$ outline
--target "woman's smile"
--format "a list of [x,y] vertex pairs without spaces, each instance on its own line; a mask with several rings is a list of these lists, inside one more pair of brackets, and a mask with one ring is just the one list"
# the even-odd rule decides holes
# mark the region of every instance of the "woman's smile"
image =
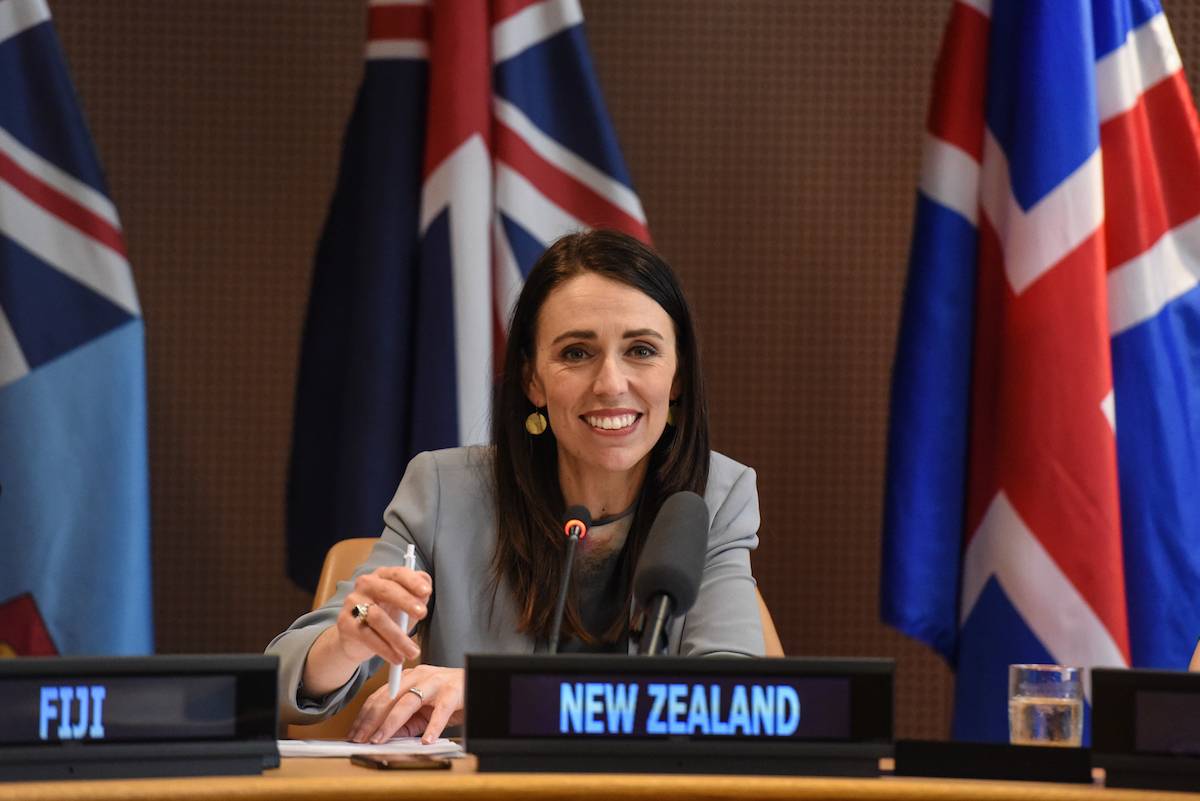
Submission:
[[581,415],[581,419],[598,433],[604,435],[620,435],[629,433],[642,417],[641,413],[625,410],[607,410],[602,412],[594,412]]

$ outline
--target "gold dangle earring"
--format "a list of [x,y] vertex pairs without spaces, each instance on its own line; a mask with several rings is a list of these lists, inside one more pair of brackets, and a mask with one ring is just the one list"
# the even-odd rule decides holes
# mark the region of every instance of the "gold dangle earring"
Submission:
[[537,436],[541,435],[546,429],[548,425],[548,421],[541,411],[535,408],[533,412],[529,414],[525,420],[525,428],[530,435]]
[[677,401],[669,403],[666,422],[668,426],[674,426],[676,423],[676,414],[679,405]]

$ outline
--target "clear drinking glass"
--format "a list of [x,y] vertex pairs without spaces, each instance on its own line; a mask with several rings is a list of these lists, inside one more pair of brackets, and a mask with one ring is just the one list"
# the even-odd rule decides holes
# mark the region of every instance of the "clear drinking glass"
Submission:
[[1009,666],[1009,721],[1010,743],[1017,745],[1035,745],[1077,747],[1081,745],[1083,720],[1082,668],[1054,665],[1018,664]]

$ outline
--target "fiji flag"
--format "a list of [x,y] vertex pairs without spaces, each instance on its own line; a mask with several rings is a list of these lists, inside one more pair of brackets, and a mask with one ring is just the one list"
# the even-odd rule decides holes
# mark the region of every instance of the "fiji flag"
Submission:
[[955,3],[937,67],[893,388],[885,519],[882,609],[884,620],[937,649],[957,670],[954,736],[966,739],[1006,739],[1006,665],[1018,662],[1183,668],[1200,632],[1200,154],[1200,128],[1176,48],[1157,0],[961,0]]
[[0,0],[0,655],[95,654],[137,654],[153,651],[151,604],[143,322],[116,211],[109,198],[44,0]]
[[487,440],[495,354],[502,352],[505,319],[529,269],[547,245],[563,233],[589,226],[615,228],[648,240],[645,217],[622,160],[588,55],[579,0],[370,0],[365,75],[346,137],[337,189],[318,250],[300,368],[288,500],[289,575],[302,586],[314,587],[325,550],[340,538],[377,533],[383,512],[410,458],[420,451]]

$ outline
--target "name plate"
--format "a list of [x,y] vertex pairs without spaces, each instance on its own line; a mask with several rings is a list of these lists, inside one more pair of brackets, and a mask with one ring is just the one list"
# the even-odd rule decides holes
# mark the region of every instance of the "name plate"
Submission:
[[507,656],[473,655],[467,656],[466,749],[479,758],[479,770],[517,770],[875,775],[880,757],[891,754],[894,662],[880,659],[772,659],[644,657],[581,655]]
[[1105,769],[1107,786],[1200,791],[1200,674],[1160,670],[1095,668],[1092,672],[1092,763]]
[[278,765],[276,688],[277,658],[259,655],[84,658],[80,657],[0,659],[0,780],[14,780],[257,773]]

